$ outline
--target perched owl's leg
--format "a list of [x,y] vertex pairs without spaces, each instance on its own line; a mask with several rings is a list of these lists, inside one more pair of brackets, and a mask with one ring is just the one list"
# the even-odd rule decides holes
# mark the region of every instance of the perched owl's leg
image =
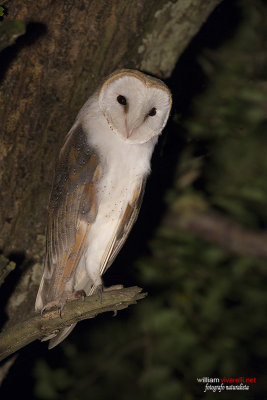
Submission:
[[72,293],[67,293],[62,296],[61,299],[50,302],[45,305],[41,310],[41,316],[43,316],[43,314],[45,311],[54,307],[57,307],[58,313],[60,317],[61,317],[63,309],[67,301],[72,301],[70,300],[78,299],[82,298],[84,300],[86,296],[86,294],[84,290],[78,290]]
[[[58,300],[53,301],[48,303],[43,307],[41,311],[41,316],[47,310],[53,307],[57,307],[59,316],[61,317],[63,309],[67,301],[70,301],[76,299],[81,299],[85,300],[86,294],[85,290],[80,289],[82,290],[76,290],[75,292],[71,293],[66,293]],[[115,285],[108,287],[104,287],[104,286],[101,279],[101,283],[97,285],[92,285],[89,295],[96,294],[97,294],[100,299],[101,303],[102,301],[102,296],[103,292],[107,291],[118,290],[123,288],[123,285]]]
[[50,302],[43,307],[41,311],[41,316],[43,316],[43,313],[48,310],[54,307],[57,307],[58,313],[61,318],[62,311],[66,302],[66,299],[65,301],[57,300],[58,301],[54,301]]
[[74,297],[75,299],[79,299],[82,298],[83,302],[86,296],[86,292],[83,290],[78,290],[74,292]]
[[103,292],[111,291],[116,290],[122,289],[123,287],[123,285],[113,285],[109,287],[104,287],[103,283],[100,285],[96,286],[92,294],[94,294],[96,293],[100,299],[100,300],[102,304],[102,298]]
[[61,319],[62,317],[62,311],[64,306],[61,307],[60,305],[58,308],[58,314]]
[[58,304],[58,312],[61,318],[61,314],[66,302],[71,301],[77,299],[81,299],[84,301],[86,294],[84,290],[78,290],[76,291],[71,293],[67,293],[61,297],[61,299]]
[[57,310],[58,308],[58,313],[60,317],[61,319],[62,317],[62,312],[64,307],[66,303],[69,299],[73,298],[73,293],[64,293],[61,297],[58,303]]
[[57,306],[58,308],[59,302],[60,301],[56,300],[48,303],[40,310],[41,316],[43,316],[43,313],[47,310]]
[[102,300],[102,294],[104,286],[103,285],[102,279],[99,273],[98,272],[96,273],[92,273],[88,274],[89,278],[89,280],[87,286],[85,290],[88,295],[90,296],[96,293]]
[[102,282],[101,284],[100,284],[96,286],[94,285],[91,290],[93,290],[91,294],[91,295],[93,294],[97,294],[99,298],[101,303],[102,303],[102,295],[104,290],[104,286]]

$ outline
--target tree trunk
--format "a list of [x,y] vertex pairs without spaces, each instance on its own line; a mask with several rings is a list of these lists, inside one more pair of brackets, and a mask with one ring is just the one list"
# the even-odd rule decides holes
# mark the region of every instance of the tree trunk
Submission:
[[79,109],[104,76],[119,68],[132,68],[141,69],[164,79],[170,76],[178,57],[220,0],[189,0],[185,1],[149,0],[121,1],[96,0],[56,1],[52,0],[28,1],[19,0],[11,1],[7,0],[4,5],[8,11],[8,16],[4,16],[4,21],[14,25],[18,21],[19,27],[26,26],[26,32],[20,36],[12,33],[7,41],[9,46],[0,53],[1,76],[2,84],[0,91],[1,107],[0,113],[1,129],[0,155],[1,205],[0,213],[1,229],[0,247],[6,259],[2,262],[2,268],[6,271],[10,260],[24,260],[21,270],[17,268],[11,274],[16,274],[17,286],[12,288],[6,310],[9,320],[6,325],[11,327],[33,310],[34,302],[42,271],[42,261],[45,249],[45,230],[49,195],[52,179],[55,159],[63,139],[70,128]]

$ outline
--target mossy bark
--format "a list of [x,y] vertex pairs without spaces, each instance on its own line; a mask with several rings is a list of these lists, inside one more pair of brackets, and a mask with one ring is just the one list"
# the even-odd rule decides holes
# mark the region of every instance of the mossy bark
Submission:
[[0,335],[0,362],[16,351],[37,339],[42,339],[50,335],[55,333],[60,329],[82,320],[92,318],[103,312],[113,311],[115,316],[118,311],[128,307],[129,305],[134,304],[139,300],[145,297],[147,293],[142,293],[142,289],[135,287],[132,287],[103,292],[101,299],[97,294],[86,297],[84,300],[78,299],[67,302],[64,308],[64,312],[60,317],[57,309],[55,307],[42,315],[31,312],[25,320],[16,324],[11,328],[4,330]]
[[124,1],[114,0],[83,0],[56,2],[52,0],[28,1],[19,0],[11,1],[7,0],[4,5],[9,12],[4,21],[21,21],[27,32],[6,42],[10,45],[1,52],[0,57],[2,84],[0,90],[0,117],[1,125],[0,150],[0,164],[1,200],[0,219],[1,227],[0,248],[5,256],[12,260],[15,254],[19,254],[25,260],[20,278],[7,304],[6,310],[9,320],[6,326],[11,326],[24,318],[32,310],[42,270],[42,261],[45,249],[45,230],[47,214],[47,208],[54,167],[55,159],[63,139],[70,128],[79,109],[104,76],[119,68],[140,68],[163,78],[169,77],[178,57],[220,0],[205,0],[205,8],[201,0],[179,0],[175,1],[157,0]]

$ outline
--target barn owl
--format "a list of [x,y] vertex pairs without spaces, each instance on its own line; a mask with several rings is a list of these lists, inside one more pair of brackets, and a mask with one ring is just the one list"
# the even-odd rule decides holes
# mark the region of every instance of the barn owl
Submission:
[[[150,171],[150,161],[155,144],[167,121],[172,103],[171,93],[162,81],[135,70],[124,69],[111,74],[83,106],[66,138],[58,157],[49,207],[44,270],[36,300],[35,309],[39,312],[56,305],[60,313],[67,299],[82,291],[88,296],[102,289],[102,276],[112,263],[123,245],[137,217],[142,200],[146,179]],[[49,349],[55,346],[69,334],[75,325],[74,324],[45,339],[50,339]]]

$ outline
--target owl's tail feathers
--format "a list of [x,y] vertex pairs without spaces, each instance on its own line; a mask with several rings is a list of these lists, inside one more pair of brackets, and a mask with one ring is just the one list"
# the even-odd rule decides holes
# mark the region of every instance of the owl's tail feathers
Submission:
[[73,324],[59,331],[59,333],[50,335],[42,339],[42,341],[45,341],[50,340],[49,342],[48,349],[51,349],[58,345],[60,343],[69,335],[76,325],[76,323]]

